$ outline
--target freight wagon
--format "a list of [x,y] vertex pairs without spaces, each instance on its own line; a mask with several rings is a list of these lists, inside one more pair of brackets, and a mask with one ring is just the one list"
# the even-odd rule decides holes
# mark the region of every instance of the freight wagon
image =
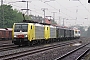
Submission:
[[12,38],[12,28],[0,28],[0,40],[11,40]]

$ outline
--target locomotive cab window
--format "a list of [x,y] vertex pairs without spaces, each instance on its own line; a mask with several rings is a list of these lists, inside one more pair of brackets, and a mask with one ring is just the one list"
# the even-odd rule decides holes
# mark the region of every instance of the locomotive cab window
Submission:
[[27,32],[28,26],[27,24],[15,24],[14,32],[15,31],[16,32],[20,32],[21,29],[22,31],[23,32]]

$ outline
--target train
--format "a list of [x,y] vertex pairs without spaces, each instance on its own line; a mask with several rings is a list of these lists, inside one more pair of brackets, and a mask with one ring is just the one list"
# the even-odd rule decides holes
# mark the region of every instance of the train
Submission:
[[0,28],[0,40],[12,40],[12,28]]
[[70,40],[78,38],[80,38],[80,30],[78,29],[74,29],[64,28],[59,26],[55,26],[47,24],[33,23],[25,23],[21,22],[23,23],[15,23],[13,24],[12,33],[12,40],[13,38],[12,43],[14,43],[16,45],[20,45],[18,46],[23,45],[30,45],[28,46],[38,43],[43,42],[47,43],[45,42],[59,41],[64,40],[62,41],[66,40]]

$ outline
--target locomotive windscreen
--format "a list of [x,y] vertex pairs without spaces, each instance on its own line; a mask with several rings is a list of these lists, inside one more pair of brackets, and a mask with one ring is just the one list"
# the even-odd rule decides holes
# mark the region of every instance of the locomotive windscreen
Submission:
[[28,28],[28,24],[15,24],[14,32],[18,32],[22,31],[23,32],[27,32]]

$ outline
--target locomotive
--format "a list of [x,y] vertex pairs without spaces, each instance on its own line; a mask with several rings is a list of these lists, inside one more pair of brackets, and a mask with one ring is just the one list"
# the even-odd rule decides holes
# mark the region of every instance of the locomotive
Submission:
[[12,38],[13,38],[12,42],[16,45],[23,45],[27,44],[28,45],[32,45],[33,43],[34,41],[34,43],[37,42],[37,43],[51,41],[57,41],[58,39],[58,41],[62,40],[66,40],[69,39],[70,40],[71,39],[80,38],[80,30],[76,29],[63,28],[58,26],[55,26],[47,24],[33,23],[14,23],[12,31]]

